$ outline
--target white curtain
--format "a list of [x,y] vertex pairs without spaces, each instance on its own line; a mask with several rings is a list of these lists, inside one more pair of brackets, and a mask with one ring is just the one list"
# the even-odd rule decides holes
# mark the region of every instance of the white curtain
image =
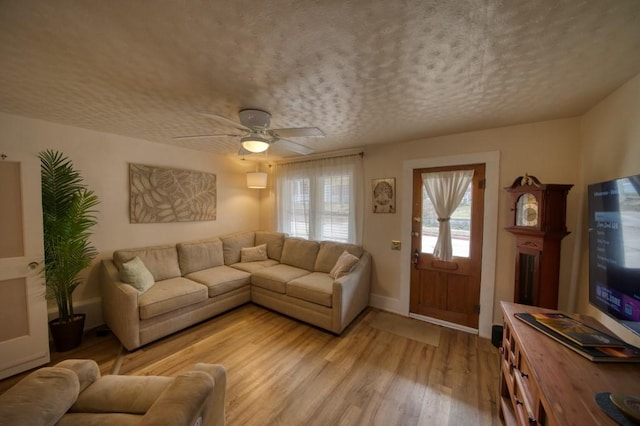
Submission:
[[362,202],[363,187],[362,159],[359,154],[345,156],[275,165],[274,172],[276,191],[276,210],[278,230],[293,236],[315,240],[328,240],[360,244],[362,240],[363,211]]
[[433,256],[444,261],[450,261],[452,258],[452,247],[450,221],[450,216],[456,209],[460,203],[469,185],[473,178],[473,170],[462,170],[458,171],[454,171],[427,173],[422,174],[423,185],[429,198],[434,206],[438,218],[439,226],[439,235],[435,246]]

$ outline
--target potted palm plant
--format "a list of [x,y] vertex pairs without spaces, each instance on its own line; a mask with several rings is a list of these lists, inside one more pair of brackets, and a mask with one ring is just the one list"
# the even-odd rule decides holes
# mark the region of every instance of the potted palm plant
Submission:
[[50,329],[56,351],[62,352],[75,348],[81,343],[84,325],[85,315],[74,313],[72,294],[80,283],[79,273],[90,265],[98,252],[90,243],[91,229],[97,222],[94,207],[100,202],[92,190],[87,189],[79,172],[75,170],[71,161],[60,152],[49,150],[40,152],[44,245],[45,263],[44,272],[47,298],[56,300],[59,317],[49,322]]

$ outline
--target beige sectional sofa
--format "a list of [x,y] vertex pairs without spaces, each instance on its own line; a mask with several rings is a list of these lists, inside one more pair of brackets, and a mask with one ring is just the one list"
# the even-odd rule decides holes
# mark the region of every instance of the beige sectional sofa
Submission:
[[[101,284],[103,315],[106,323],[126,348],[132,350],[153,341],[250,301],[338,334],[368,305],[370,284],[371,256],[359,246],[325,241],[320,242],[288,237],[280,232],[250,231],[197,241],[115,251],[112,259],[101,261]],[[153,277],[154,285],[142,293],[132,286],[121,281],[119,272],[125,264],[137,256]],[[346,275],[332,278],[330,272],[345,251],[357,257],[357,262]],[[262,260],[242,261],[245,254],[256,254],[255,247],[266,245],[266,255]]]
[[60,362],[53,367],[45,367],[34,371],[0,396],[0,425],[126,425],[223,426],[225,422],[226,371],[222,365],[199,363],[191,370],[174,377],[101,375],[97,363],[87,359],[71,359]]

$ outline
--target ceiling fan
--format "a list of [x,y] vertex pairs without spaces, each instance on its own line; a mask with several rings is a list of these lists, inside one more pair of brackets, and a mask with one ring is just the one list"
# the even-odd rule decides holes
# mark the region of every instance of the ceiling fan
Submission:
[[230,124],[241,133],[231,133],[185,136],[174,137],[174,140],[204,138],[227,137],[240,137],[241,145],[239,155],[243,155],[264,152],[274,143],[290,151],[305,155],[312,153],[313,149],[289,140],[287,138],[310,137],[325,137],[324,133],[318,128],[314,127],[271,129],[270,126],[271,114],[265,111],[254,109],[243,109],[239,111],[239,123],[231,119],[220,115],[207,113],[200,113],[201,115]]

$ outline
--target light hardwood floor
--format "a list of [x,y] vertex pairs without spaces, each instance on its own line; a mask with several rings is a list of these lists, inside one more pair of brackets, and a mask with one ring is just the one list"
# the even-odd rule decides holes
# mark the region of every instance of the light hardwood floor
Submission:
[[[336,336],[249,303],[227,313],[151,344],[133,352],[121,351],[119,343],[110,333],[106,336],[97,336],[95,332],[89,333],[80,348],[63,354],[52,352],[52,364],[66,358],[90,358],[97,361],[103,374],[119,369],[119,374],[134,375],[176,375],[198,362],[220,363],[226,367],[228,376],[226,411],[228,425],[431,425],[485,425],[500,424],[497,414],[499,362],[498,352],[487,339],[446,328],[442,329],[438,348],[371,327],[370,323],[377,310],[370,308],[366,309],[342,335]],[[0,394],[16,383],[24,374],[0,381]]]

